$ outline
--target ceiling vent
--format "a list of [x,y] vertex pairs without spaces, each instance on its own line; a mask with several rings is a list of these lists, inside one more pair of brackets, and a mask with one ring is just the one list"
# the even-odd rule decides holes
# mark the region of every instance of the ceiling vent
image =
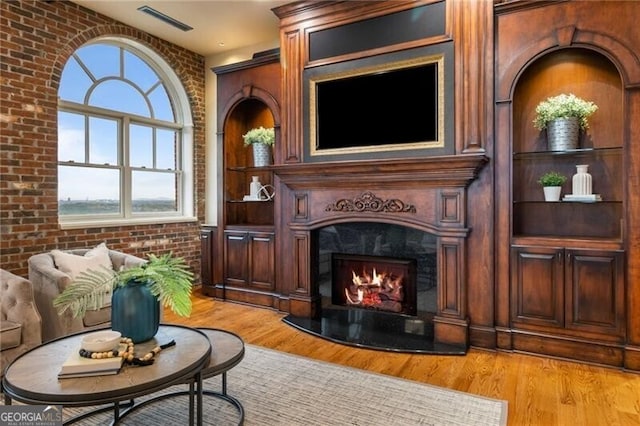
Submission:
[[145,5],[138,8],[137,10],[141,11],[154,17],[185,32],[189,31],[193,29],[192,27],[177,20],[154,9],[150,7]]

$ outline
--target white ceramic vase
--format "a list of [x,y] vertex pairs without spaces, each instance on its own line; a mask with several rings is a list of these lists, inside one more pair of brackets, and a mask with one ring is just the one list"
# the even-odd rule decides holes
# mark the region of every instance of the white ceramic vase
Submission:
[[577,172],[572,178],[572,191],[573,195],[588,195],[592,194],[592,176],[588,172],[588,165],[576,165]]

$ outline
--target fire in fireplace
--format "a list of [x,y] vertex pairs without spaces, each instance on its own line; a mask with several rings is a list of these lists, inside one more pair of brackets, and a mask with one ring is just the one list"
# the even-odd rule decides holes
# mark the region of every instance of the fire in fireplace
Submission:
[[377,256],[368,256],[339,253],[332,253],[332,303],[336,305],[378,310],[411,315],[416,315],[416,275],[417,263],[415,259],[405,259]]

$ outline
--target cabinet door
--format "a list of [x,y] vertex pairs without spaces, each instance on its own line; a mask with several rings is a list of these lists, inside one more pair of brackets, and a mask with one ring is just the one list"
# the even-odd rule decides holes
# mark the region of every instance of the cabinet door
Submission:
[[624,253],[619,251],[567,250],[566,255],[565,280],[566,284],[566,328],[623,337],[625,328],[624,287]]
[[563,249],[559,248],[515,246],[512,249],[512,269],[511,273],[512,301],[512,322],[521,325],[529,325],[553,327],[563,327],[564,322],[563,275]]
[[246,285],[248,282],[248,251],[249,241],[247,232],[231,232],[225,231],[225,283],[235,285]]
[[251,285],[265,289],[272,290],[274,287],[274,239],[273,234],[252,234],[249,235],[250,241],[250,273]]
[[202,292],[207,295],[212,296],[214,295],[213,262],[214,232],[212,229],[205,229],[200,230],[201,250],[201,272]]

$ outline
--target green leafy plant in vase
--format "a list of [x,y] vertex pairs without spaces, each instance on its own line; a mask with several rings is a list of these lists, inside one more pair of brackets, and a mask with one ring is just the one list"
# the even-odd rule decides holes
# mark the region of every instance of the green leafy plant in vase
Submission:
[[271,155],[270,148],[275,144],[275,132],[274,128],[266,128],[262,126],[252,129],[243,135],[244,145],[253,147],[254,167],[260,167],[271,164]]
[[561,192],[561,187],[567,181],[567,177],[557,172],[554,171],[543,174],[538,180],[538,183],[542,185],[545,197],[545,201],[559,201]]
[[133,339],[135,343],[148,340],[154,336],[158,329],[160,318],[160,306],[169,307],[177,316],[190,316],[192,309],[191,295],[193,286],[193,274],[189,271],[185,260],[170,253],[159,256],[150,253],[146,262],[141,265],[118,271],[106,269],[84,271],[58,296],[52,302],[60,315],[68,309],[74,317],[85,316],[86,311],[103,308],[111,301],[111,316],[112,328]]
[[567,181],[567,177],[563,175],[558,172],[552,171],[553,172],[548,172],[544,174],[538,179],[538,183],[544,187],[555,186],[561,186]]
[[562,94],[548,98],[537,105],[536,110],[536,115],[533,121],[534,126],[539,130],[547,130],[547,138],[550,150],[555,151],[578,148],[578,143],[580,130],[586,130],[589,126],[588,118],[597,111],[598,107],[592,102],[584,100],[571,93],[569,94]]

